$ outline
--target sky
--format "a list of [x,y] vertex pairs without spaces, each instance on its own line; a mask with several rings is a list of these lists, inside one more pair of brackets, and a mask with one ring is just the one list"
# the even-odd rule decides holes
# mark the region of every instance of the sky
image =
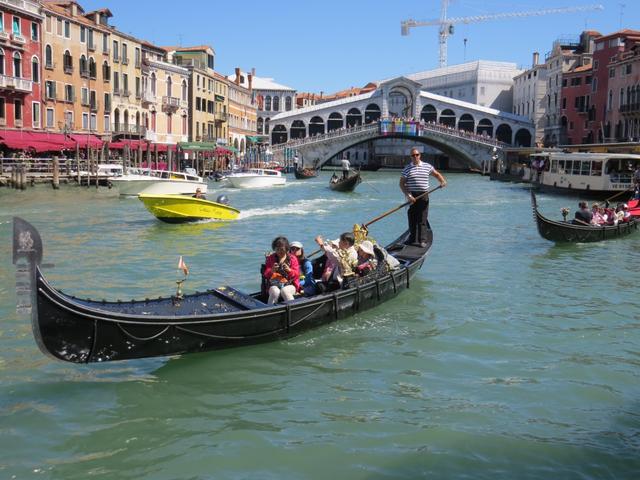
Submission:
[[[413,27],[408,36],[401,36],[400,25],[402,20],[412,19],[420,21],[439,20],[442,0],[324,0],[316,2],[305,0],[287,0],[269,1],[247,0],[237,3],[226,0],[78,0],[86,12],[100,8],[109,8],[114,16],[110,22],[120,30],[158,45],[211,45],[216,52],[215,70],[224,75],[232,75],[236,66],[248,72],[255,67],[257,76],[271,78],[300,92],[329,93],[375,81],[437,68],[439,59],[438,26]],[[520,1],[488,0],[450,0],[447,18],[536,11],[552,8],[602,5],[605,9],[518,18],[497,19],[468,24],[458,23],[448,42],[448,65],[480,60],[512,62],[523,69],[531,66],[533,52],[539,52],[542,61],[556,39],[577,38],[582,30],[596,30],[605,35],[623,28],[640,30],[640,0],[526,0]]]

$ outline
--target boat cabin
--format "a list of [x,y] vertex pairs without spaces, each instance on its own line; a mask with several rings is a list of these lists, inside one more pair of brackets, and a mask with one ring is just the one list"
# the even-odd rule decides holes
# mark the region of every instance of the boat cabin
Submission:
[[542,152],[530,155],[531,167],[537,166],[542,172],[539,183],[543,186],[561,190],[578,191],[614,192],[629,189],[632,185],[634,171],[640,164],[640,155],[627,154]]

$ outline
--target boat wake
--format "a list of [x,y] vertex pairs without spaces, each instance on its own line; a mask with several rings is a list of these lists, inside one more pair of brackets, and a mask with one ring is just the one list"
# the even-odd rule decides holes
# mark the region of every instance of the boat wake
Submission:
[[239,220],[255,217],[280,215],[306,215],[310,213],[316,214],[325,214],[334,211],[339,205],[347,202],[348,200],[339,199],[333,200],[317,198],[319,199],[305,200],[298,201],[274,208],[256,208],[241,211],[238,217]]

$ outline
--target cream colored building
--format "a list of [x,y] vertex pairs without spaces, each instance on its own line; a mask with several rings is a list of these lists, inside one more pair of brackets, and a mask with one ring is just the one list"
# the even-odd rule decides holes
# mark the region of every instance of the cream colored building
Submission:
[[229,82],[229,100],[228,123],[228,131],[229,145],[234,147],[241,153],[246,152],[247,142],[247,137],[254,137],[257,133],[257,105],[253,97],[252,86],[252,74],[243,75],[237,67],[235,72],[234,80]]
[[142,42],[131,36],[113,29],[111,33],[111,58],[112,72],[111,85],[113,98],[111,108],[112,123],[111,128],[113,138],[137,139],[144,138],[145,132],[142,104]]
[[214,98],[215,102],[214,109],[215,120],[214,118],[216,143],[223,145],[227,145],[228,131],[229,93],[229,80],[225,77],[214,71]]
[[142,93],[143,123],[146,131],[144,139],[154,143],[171,144],[189,141],[189,70],[174,64],[167,62],[167,51],[150,43],[142,42]]

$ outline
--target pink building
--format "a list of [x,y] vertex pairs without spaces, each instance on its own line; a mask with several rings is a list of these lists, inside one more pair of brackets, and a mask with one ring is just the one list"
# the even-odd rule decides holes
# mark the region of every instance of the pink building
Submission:
[[640,141],[640,39],[631,37],[625,42],[624,50],[611,60],[609,68],[613,76],[609,78],[609,89],[612,96],[611,107],[608,111],[607,122],[616,141]]
[[39,2],[28,0],[0,0],[0,129],[42,129],[41,84],[41,55],[42,19]]
[[561,99],[561,123],[567,144],[572,144],[593,143],[593,138],[591,132],[591,128],[594,116],[594,110],[591,105],[592,75],[592,64],[577,67],[563,74],[562,80]]

